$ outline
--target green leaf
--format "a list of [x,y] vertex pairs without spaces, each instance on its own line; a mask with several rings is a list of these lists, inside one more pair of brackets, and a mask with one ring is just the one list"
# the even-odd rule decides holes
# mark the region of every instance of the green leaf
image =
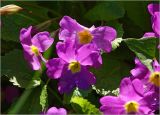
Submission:
[[129,49],[135,53],[137,57],[141,60],[142,63],[146,65],[149,69],[151,69],[151,65],[150,64],[152,59],[156,57],[157,41],[158,41],[157,38],[147,38],[149,39],[143,38],[139,39],[133,38],[127,38],[129,39],[125,39],[124,42],[128,45]]
[[142,30],[145,31],[150,31],[151,25],[150,16],[148,11],[147,6],[149,3],[148,1],[140,1],[134,2],[136,1],[132,2],[126,2],[125,0],[124,5],[124,7],[126,11],[127,15],[133,22],[134,23],[138,26],[141,27]]
[[91,21],[95,21],[106,20],[104,21],[114,20],[120,18],[124,16],[125,10],[124,11],[123,7],[120,6],[118,2],[102,2],[96,5],[85,14],[85,18],[86,18]]
[[83,90],[76,88],[72,93],[68,94],[64,94],[63,103],[66,104],[70,104],[72,98],[76,96],[80,97],[84,97],[82,98],[89,96],[87,95],[91,92],[91,88],[90,90]]
[[101,113],[98,108],[95,107],[95,105],[93,105],[87,100],[81,97],[73,97],[71,100],[72,106],[77,113],[82,114],[101,114]]
[[39,77],[31,77],[33,76],[32,72],[33,73],[29,68],[26,63],[24,58],[22,54],[23,54],[21,50],[14,50],[4,56],[1,56],[2,62],[2,72],[1,74],[6,76],[10,79],[8,80],[14,84],[12,85],[15,85],[19,87],[26,88],[30,88],[35,87],[39,85],[40,85],[41,81]]
[[95,85],[97,90],[99,89],[101,91],[109,91],[110,89],[110,92],[106,92],[105,94],[107,94],[114,90],[118,88],[120,83],[122,79],[123,78],[130,75],[130,71],[133,67],[132,61],[134,60],[134,56],[130,50],[126,47],[124,47],[124,44],[121,44],[121,46],[115,50],[108,54],[103,53],[102,55],[103,63],[101,67],[100,68],[92,69],[91,70],[96,77],[96,83]]
[[47,85],[44,85],[41,92],[40,99],[40,104],[42,107],[42,112],[44,110],[47,105],[48,96],[47,89]]

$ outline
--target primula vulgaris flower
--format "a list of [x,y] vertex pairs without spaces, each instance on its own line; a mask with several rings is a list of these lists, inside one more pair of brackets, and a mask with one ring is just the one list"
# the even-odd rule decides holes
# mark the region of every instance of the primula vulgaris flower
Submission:
[[150,95],[143,96],[143,92],[144,90],[142,82],[138,79],[134,79],[132,82],[130,78],[125,78],[121,81],[120,88],[120,93],[118,97],[112,96],[105,96],[100,99],[100,103],[103,105],[100,108],[101,111],[105,114],[114,114],[118,115],[123,114],[141,114],[139,115],[146,114],[152,114],[152,110],[149,108],[150,96]]
[[25,58],[29,63],[33,70],[39,70],[41,67],[40,61],[43,60],[44,60],[41,53],[47,50],[52,44],[54,40],[55,39],[51,38],[49,33],[47,32],[40,32],[33,36],[32,33],[33,33],[33,29],[31,25],[30,27],[26,29],[24,28],[21,29],[20,34],[20,41],[23,47],[24,51],[24,56]]
[[67,113],[66,109],[62,108],[59,108],[59,109],[55,107],[51,107],[50,110],[49,108],[45,115],[67,115]]
[[85,27],[81,25],[73,19],[68,16],[64,16],[61,20],[60,23],[61,31],[60,29],[59,38],[61,40],[72,39],[76,39],[76,43],[80,45],[79,46],[90,43],[93,43],[99,49],[101,49],[107,52],[110,52],[112,48],[111,43],[116,37],[116,33],[115,29],[112,28],[107,26],[98,27],[96,28],[93,26],[90,28]]
[[59,80],[58,89],[60,92],[61,93],[69,93],[76,86],[81,89],[87,89],[91,86],[89,85],[95,84],[96,79],[95,79],[94,75],[90,72],[89,73],[88,67],[91,66],[97,67],[98,66],[102,63],[102,60],[100,55],[98,51],[94,50],[94,45],[90,44],[84,45],[81,47],[77,49],[76,46],[75,41],[69,39],[64,42],[58,42],[56,46],[57,50],[57,55],[58,53],[59,58],[54,58],[50,60],[46,63],[47,70],[47,74],[50,78],[54,78],[55,79],[60,78]]
[[133,69],[131,71],[132,76],[131,79],[137,79],[137,78],[141,80],[143,83],[144,88],[145,90],[144,94],[146,94],[152,92],[153,92],[153,94],[152,99],[150,99],[152,103],[151,106],[156,109],[158,109],[159,105],[159,98],[160,82],[160,64],[156,61],[158,60],[154,60],[152,64],[153,68],[153,71],[151,71],[136,58],[135,61],[136,67]]
[[[146,38],[151,37],[155,37],[160,38],[160,4],[149,4],[148,6],[148,10],[152,17],[151,16],[152,28],[154,32],[149,32],[145,33],[143,37]],[[160,48],[160,45],[157,47]]]

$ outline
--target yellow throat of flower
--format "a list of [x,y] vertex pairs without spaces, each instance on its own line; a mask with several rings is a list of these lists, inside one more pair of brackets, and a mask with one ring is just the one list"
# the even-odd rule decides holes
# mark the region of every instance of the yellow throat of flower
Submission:
[[86,44],[91,42],[93,38],[93,37],[89,31],[88,30],[85,30],[78,32],[78,35],[80,44]]
[[39,55],[39,51],[37,47],[33,45],[31,47],[31,51],[36,55],[38,56]]
[[149,82],[150,82],[155,85],[155,86],[160,87],[160,72],[155,72],[151,73],[151,74],[149,78]]
[[132,113],[138,112],[139,106],[139,104],[135,101],[130,101],[128,102],[124,105],[124,106],[127,113],[131,113],[134,112]]
[[73,74],[79,72],[81,69],[80,63],[76,61],[74,61],[70,63],[68,67],[69,71],[70,69]]

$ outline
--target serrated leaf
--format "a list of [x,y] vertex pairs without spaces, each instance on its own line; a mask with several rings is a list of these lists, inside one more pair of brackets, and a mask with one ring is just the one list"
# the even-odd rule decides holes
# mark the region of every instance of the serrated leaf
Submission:
[[151,68],[151,61],[154,57],[155,59],[156,54],[157,44],[157,38],[146,38],[148,39],[144,38],[140,39],[132,38],[127,38],[129,39],[125,39],[124,42],[128,45],[129,49],[135,53],[137,57],[141,60],[142,63],[146,65],[150,70]]
[[123,39],[121,38],[117,38],[113,41],[112,41],[111,45],[112,43],[112,50],[114,50],[118,47],[119,47],[121,42],[122,42]]
[[23,54],[21,50],[14,50],[10,52],[4,56],[1,56],[2,65],[2,69],[1,74],[6,76],[7,78],[8,76],[9,81],[13,83],[13,85],[15,85],[19,87],[26,88],[30,88],[35,87],[39,85],[40,85],[41,81],[42,80],[38,77],[32,77],[34,72],[30,70],[28,65],[26,63],[24,58],[22,54]]
[[40,104],[42,107],[42,112],[44,110],[47,105],[48,96],[47,89],[47,85],[44,85],[41,92],[40,99]]
[[81,97],[73,97],[71,100],[72,106],[75,110],[77,113],[82,114],[101,114],[101,113],[98,108],[95,107],[95,105],[91,104],[88,100]]
[[123,16],[125,12],[125,11],[118,3],[114,2],[102,2],[96,5],[85,14],[85,18],[86,18],[91,21],[98,21],[103,20],[108,21],[117,19],[121,17],[123,17]]

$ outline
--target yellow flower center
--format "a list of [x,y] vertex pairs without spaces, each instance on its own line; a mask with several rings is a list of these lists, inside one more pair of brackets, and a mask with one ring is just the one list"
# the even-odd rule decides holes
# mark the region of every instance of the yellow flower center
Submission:
[[79,72],[81,69],[80,63],[76,61],[74,61],[70,63],[68,67],[69,71],[70,69],[73,74]]
[[160,72],[155,72],[151,73],[151,74],[149,78],[149,82],[150,82],[155,85],[155,86],[160,87]]
[[127,102],[124,106],[127,113],[131,113],[134,112],[132,113],[138,112],[139,104],[135,101],[131,101]]
[[38,56],[39,55],[39,51],[37,47],[33,45],[31,47],[31,51],[36,55]]
[[89,31],[88,30],[85,30],[78,32],[78,35],[80,44],[86,44],[91,42],[93,38],[93,37]]

